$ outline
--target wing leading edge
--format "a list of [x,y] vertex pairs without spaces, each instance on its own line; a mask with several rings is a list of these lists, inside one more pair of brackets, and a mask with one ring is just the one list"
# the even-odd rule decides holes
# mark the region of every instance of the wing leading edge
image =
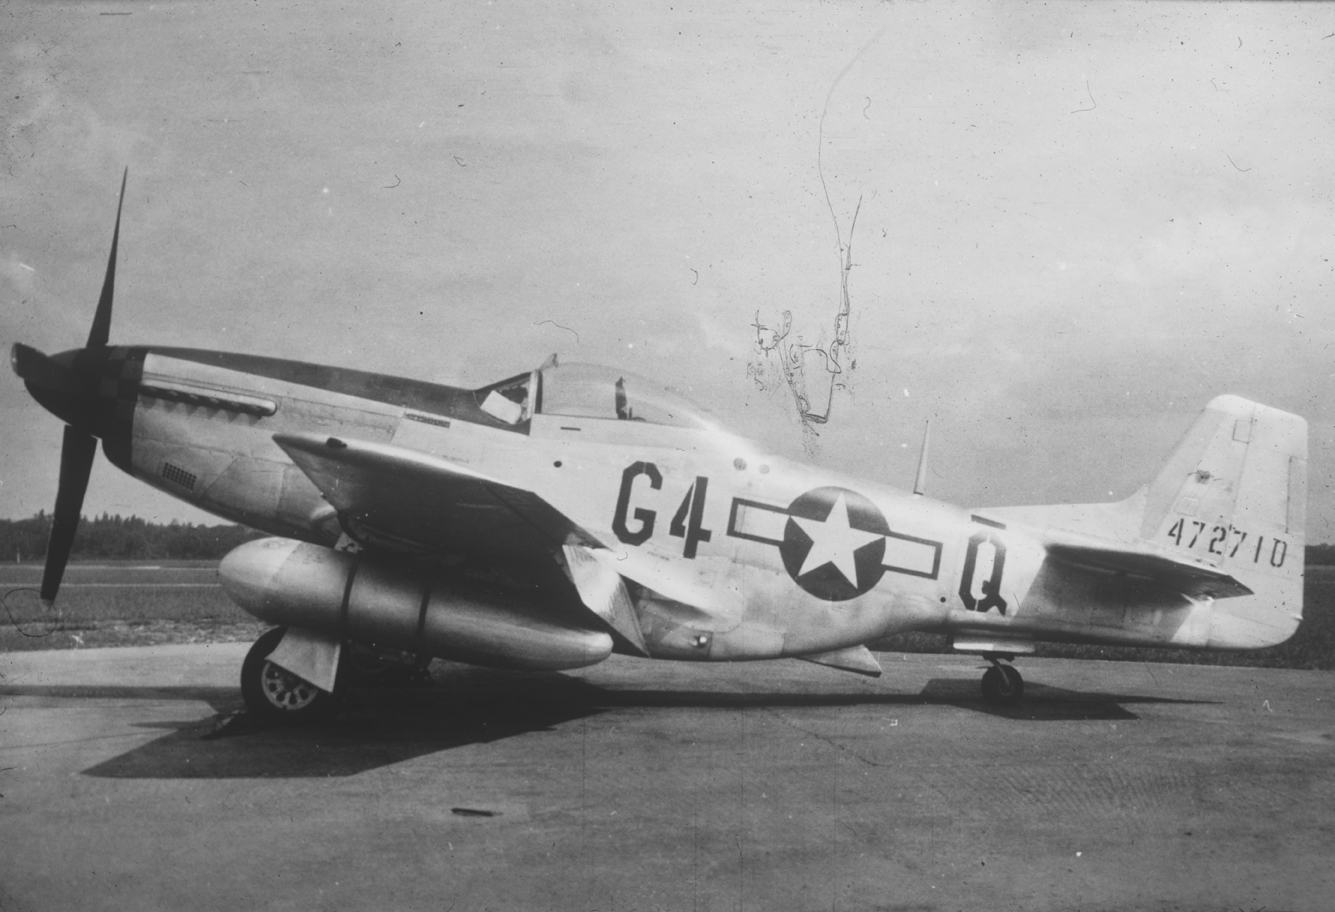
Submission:
[[315,434],[278,434],[273,437],[335,508],[356,526],[381,539],[426,551],[455,551],[509,554],[535,548],[547,551],[567,545],[602,547],[600,541],[534,493],[428,454],[390,445]]

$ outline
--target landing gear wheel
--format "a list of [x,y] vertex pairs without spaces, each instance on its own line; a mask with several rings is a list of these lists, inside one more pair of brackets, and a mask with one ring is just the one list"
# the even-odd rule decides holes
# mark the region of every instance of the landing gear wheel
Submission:
[[1013,666],[995,663],[982,676],[982,693],[986,702],[999,706],[1014,706],[1021,701],[1024,689],[1023,679],[1019,671]]
[[279,627],[268,631],[259,638],[248,652],[241,669],[241,690],[248,711],[259,721],[266,724],[285,725],[305,724],[327,717],[333,707],[333,696],[268,660],[269,656],[282,640],[287,628]]

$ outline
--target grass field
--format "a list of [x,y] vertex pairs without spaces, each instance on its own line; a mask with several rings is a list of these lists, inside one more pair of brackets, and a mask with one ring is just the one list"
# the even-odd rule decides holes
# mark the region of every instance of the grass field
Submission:
[[[39,564],[0,565],[0,593],[5,593],[5,613],[0,618],[0,651],[173,643],[252,641],[267,627],[236,607],[217,584],[215,561],[160,561],[141,563],[70,564],[59,596],[59,617],[42,614],[36,592],[43,570]],[[1040,656],[1335,670],[1335,567],[1310,566],[1306,573],[1304,619],[1293,639],[1281,646],[1245,653],[1040,644]],[[877,648],[903,652],[949,652],[949,641],[944,635],[910,634],[884,639]]]
[[0,565],[0,593],[4,593],[6,610],[0,630],[0,651],[201,642],[250,641],[268,627],[236,607],[217,584],[216,561],[160,561],[69,565],[58,598],[59,617],[42,613],[36,591],[43,571],[40,564]]

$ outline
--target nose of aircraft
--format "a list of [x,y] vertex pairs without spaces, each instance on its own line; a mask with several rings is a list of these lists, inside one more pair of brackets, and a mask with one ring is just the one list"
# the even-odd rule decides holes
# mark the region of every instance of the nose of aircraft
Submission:
[[16,343],[11,349],[11,368],[23,380],[31,396],[45,408],[68,424],[90,433],[99,434],[98,380],[101,372],[94,363],[100,353],[105,361],[105,350],[75,349],[49,356],[27,345]]
[[129,465],[130,429],[137,393],[137,377],[124,374],[126,350],[108,348],[120,219],[128,170],[123,175],[111,250],[101,293],[85,348],[49,356],[27,345],[15,344],[11,351],[11,366],[40,404],[68,423],[63,434],[59,482],[40,595],[44,604],[53,605],[73,544],[97,446],[96,436],[102,436],[105,449],[114,463],[126,469]]

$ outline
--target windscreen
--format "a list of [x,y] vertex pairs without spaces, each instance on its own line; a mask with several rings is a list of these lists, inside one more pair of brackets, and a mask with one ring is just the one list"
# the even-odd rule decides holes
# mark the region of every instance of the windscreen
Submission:
[[543,368],[540,413],[575,417],[633,421],[678,427],[705,428],[711,425],[703,410],[675,392],[638,375],[602,366],[576,363]]

